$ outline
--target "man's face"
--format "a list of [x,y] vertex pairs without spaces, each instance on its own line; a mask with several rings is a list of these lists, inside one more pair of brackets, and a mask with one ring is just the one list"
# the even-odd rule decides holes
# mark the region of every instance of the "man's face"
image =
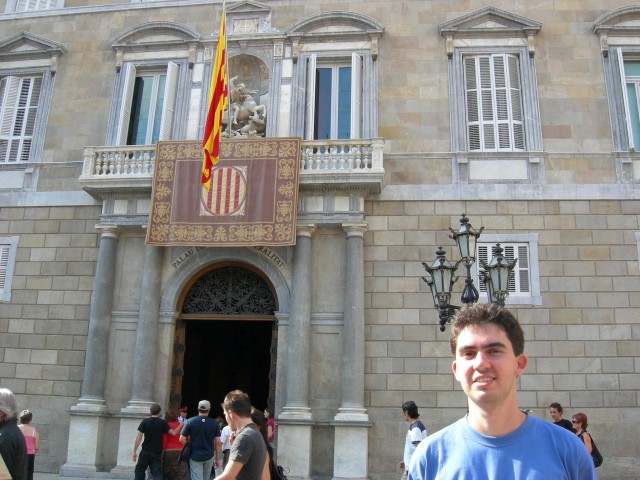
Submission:
[[524,370],[528,361],[524,354],[518,356],[514,354],[512,346],[505,332],[495,324],[487,324],[482,326],[471,326],[464,329],[458,336],[455,359],[452,366],[455,377],[470,400],[484,410],[495,410],[506,404],[510,399],[516,406],[516,379]]
[[185,411],[180,411],[180,415],[182,418],[186,418],[187,416],[187,412]]
[[235,415],[231,412],[225,409],[223,409],[225,418],[228,424],[232,431],[235,431],[236,429]]
[[551,416],[554,422],[556,422],[560,420],[561,419],[561,415],[556,408],[551,407],[549,410]]

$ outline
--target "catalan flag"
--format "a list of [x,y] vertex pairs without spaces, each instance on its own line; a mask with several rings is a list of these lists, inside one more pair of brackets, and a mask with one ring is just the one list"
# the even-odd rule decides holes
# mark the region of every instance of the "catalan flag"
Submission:
[[223,7],[221,18],[219,34],[213,68],[208,100],[208,110],[205,125],[203,141],[203,160],[201,176],[201,182],[204,188],[209,190],[211,183],[211,175],[213,166],[218,162],[220,137],[222,126],[222,118],[227,105],[227,100],[228,94],[227,90],[226,67],[225,34],[225,12]]

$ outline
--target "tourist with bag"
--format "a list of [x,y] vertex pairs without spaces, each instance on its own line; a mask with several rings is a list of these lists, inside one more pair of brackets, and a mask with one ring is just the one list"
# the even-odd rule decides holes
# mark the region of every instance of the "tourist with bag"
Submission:
[[572,418],[572,423],[577,435],[582,441],[592,457],[595,467],[599,467],[603,462],[603,458],[598,449],[591,435],[587,432],[588,420],[586,414],[582,413],[575,413]]

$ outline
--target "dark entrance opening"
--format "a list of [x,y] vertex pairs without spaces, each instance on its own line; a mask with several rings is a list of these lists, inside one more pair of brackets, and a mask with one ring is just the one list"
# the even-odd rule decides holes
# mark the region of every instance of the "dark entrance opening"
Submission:
[[212,406],[211,417],[222,415],[220,405],[225,396],[230,390],[239,389],[248,393],[254,406],[262,410],[268,406],[270,393],[271,347],[273,322],[261,321],[243,321],[221,320],[205,321],[196,320],[186,322],[184,361],[182,387],[182,403],[189,407],[189,416],[195,415],[198,401],[204,399],[210,400]]
[[188,407],[190,416],[196,415],[197,403],[203,399],[209,400],[212,407],[210,416],[215,417],[222,415],[221,402],[229,391],[239,389],[248,393],[255,407],[261,409],[274,406],[277,344],[276,312],[277,304],[273,287],[263,273],[243,264],[228,262],[212,265],[195,277],[185,289],[181,304],[180,313],[175,325],[170,400],[169,408]]

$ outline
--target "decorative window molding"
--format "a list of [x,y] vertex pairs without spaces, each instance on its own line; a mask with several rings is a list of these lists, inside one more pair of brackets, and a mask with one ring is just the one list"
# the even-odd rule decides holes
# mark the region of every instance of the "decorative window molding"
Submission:
[[9,302],[11,299],[11,286],[14,270],[17,248],[19,237],[17,236],[13,236],[9,237],[0,237],[0,302]]
[[[107,145],[123,145],[142,141],[154,143],[158,140],[177,138],[185,138],[191,77],[190,70],[195,61],[197,48],[200,43],[200,34],[189,27],[172,22],[149,22],[125,30],[112,39],[112,45],[116,52],[116,76],[107,132]],[[137,116],[134,104],[137,92],[144,84],[145,78],[153,90],[152,103],[157,100],[158,114],[155,120],[149,116],[149,123]],[[133,140],[132,135],[136,125],[142,126],[141,140]],[[147,126],[155,130],[155,134],[145,134]]]
[[486,298],[486,288],[480,279],[479,272],[482,268],[480,258],[488,263],[492,257],[492,247],[498,242],[504,250],[503,255],[508,261],[519,258],[514,271],[514,280],[509,282],[509,295],[506,304],[519,304],[542,305],[540,286],[538,251],[538,234],[483,234],[477,245],[477,259],[475,267],[476,282],[481,298]]
[[488,7],[440,25],[439,32],[446,40],[446,52],[449,59],[449,79],[452,153],[457,161],[454,176],[461,183],[472,182],[476,183],[502,181],[508,182],[535,183],[543,181],[542,136],[534,58],[535,50],[535,36],[543,26],[538,22],[492,7]]
[[[318,99],[321,98],[319,86],[332,85],[331,97],[337,100],[326,110],[330,120],[328,128],[330,139],[345,138],[374,138],[377,134],[377,92],[378,88],[377,67],[378,40],[383,32],[383,26],[372,18],[350,12],[327,12],[303,19],[287,29],[286,34],[291,43],[291,54],[294,65],[292,80],[292,116],[290,130],[292,135],[312,139],[317,136],[320,112],[317,106]],[[340,73],[339,68],[343,68],[342,93],[347,100],[343,102],[338,101],[336,82],[340,83]],[[340,111],[339,102],[345,110]],[[327,69],[321,73],[319,69]]]
[[[59,57],[66,51],[62,44],[25,32],[0,40],[0,177],[0,189],[33,189],[37,180],[37,171],[33,168],[41,162],[45,134],[55,76],[57,70]],[[20,125],[21,129],[15,129],[16,125]],[[29,102],[27,106],[20,102]]]
[[14,13],[33,12],[38,11],[60,9],[64,8],[64,0],[8,0],[5,9],[5,14]]
[[599,36],[612,130],[618,180],[623,184],[640,180],[640,113],[638,109],[640,105],[640,5],[631,5],[605,13],[594,22],[592,29],[595,34]]

